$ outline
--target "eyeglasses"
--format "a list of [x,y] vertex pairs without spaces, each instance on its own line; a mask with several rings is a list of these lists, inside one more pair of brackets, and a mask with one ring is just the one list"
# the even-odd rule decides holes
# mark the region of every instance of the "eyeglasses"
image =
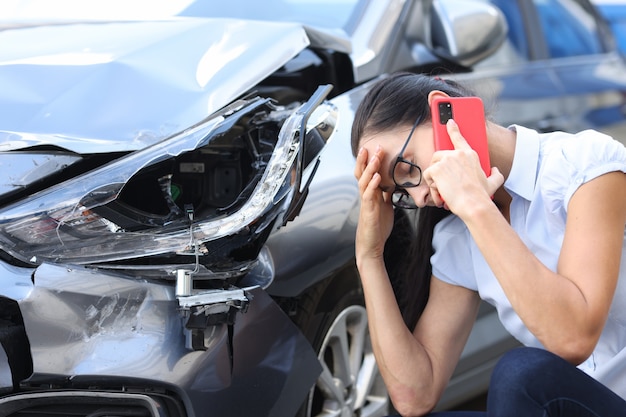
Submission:
[[422,171],[419,166],[403,158],[403,155],[416,128],[421,121],[421,117],[418,117],[415,122],[407,138],[394,163],[392,171],[392,178],[396,187],[392,195],[392,203],[395,207],[409,209],[414,209],[418,208],[412,198],[406,190],[406,188],[416,187],[421,183],[422,177]]

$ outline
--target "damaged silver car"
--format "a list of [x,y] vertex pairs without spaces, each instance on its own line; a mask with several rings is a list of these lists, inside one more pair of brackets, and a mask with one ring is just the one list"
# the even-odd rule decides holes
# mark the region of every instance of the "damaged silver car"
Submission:
[[431,71],[435,68],[466,69],[494,52],[506,35],[506,23],[496,8],[481,1],[355,1],[187,2],[177,13],[145,19],[112,13],[111,2],[87,16],[70,6],[44,11],[47,2],[8,2],[17,17],[0,23],[0,416],[145,416],[156,417],[231,416],[381,416],[393,411],[369,345],[366,316],[354,260],[354,235],[359,206],[349,141],[353,113],[374,79],[397,70]]

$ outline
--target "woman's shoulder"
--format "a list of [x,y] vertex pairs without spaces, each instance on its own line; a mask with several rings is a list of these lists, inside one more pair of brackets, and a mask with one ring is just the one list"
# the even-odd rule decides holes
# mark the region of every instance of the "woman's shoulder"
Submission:
[[610,136],[594,130],[586,130],[573,134],[560,132],[541,134],[540,169],[538,179],[539,189],[545,197],[550,197],[559,199],[566,205],[569,199],[579,186],[601,175],[614,171],[626,172],[626,147],[621,143]]
[[555,163],[559,161],[564,164],[572,165],[582,167],[614,161],[626,163],[626,148],[623,144],[612,137],[603,133],[593,130],[585,130],[577,133],[557,132],[541,134],[541,155],[548,161]]

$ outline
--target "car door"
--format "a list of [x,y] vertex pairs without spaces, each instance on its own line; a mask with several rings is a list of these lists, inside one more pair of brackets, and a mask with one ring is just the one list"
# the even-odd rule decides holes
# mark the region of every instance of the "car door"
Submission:
[[626,92],[626,68],[624,58],[618,51],[610,26],[601,16],[597,8],[587,0],[527,0],[534,8],[539,23],[538,30],[542,32],[551,65],[557,77],[559,86],[562,91],[563,111],[568,115],[570,122],[569,127],[573,130],[592,128],[606,132],[617,138],[625,138],[626,120],[624,116]]
[[568,124],[567,115],[563,113],[562,91],[557,74],[551,64],[545,43],[541,35],[535,29],[537,25],[537,16],[529,3],[524,0],[517,1],[505,0],[483,0],[498,7],[505,17],[508,25],[508,36],[498,51],[487,59],[480,62],[474,66],[471,72],[454,76],[454,78],[470,86],[485,102],[485,107],[491,119],[503,125],[518,124],[544,131],[565,128]]

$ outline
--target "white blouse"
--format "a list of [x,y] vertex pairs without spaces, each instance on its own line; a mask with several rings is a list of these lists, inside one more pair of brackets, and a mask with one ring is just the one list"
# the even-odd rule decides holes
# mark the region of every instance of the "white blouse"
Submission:
[[[511,172],[504,185],[512,197],[510,212],[511,225],[531,251],[551,270],[556,271],[559,254],[563,239],[569,200],[579,186],[603,174],[613,171],[626,171],[626,148],[619,142],[606,135],[590,130],[574,134],[558,132],[544,134],[519,126],[511,126],[517,133],[516,148]],[[431,259],[433,275],[444,282],[465,287],[477,291],[482,299],[494,306],[504,327],[525,346],[543,347],[517,315],[479,250],[464,223],[457,217],[452,215],[444,219],[436,226],[433,241],[435,252]],[[626,233],[625,229],[618,285],[605,327],[593,354],[578,367],[626,399]]]

